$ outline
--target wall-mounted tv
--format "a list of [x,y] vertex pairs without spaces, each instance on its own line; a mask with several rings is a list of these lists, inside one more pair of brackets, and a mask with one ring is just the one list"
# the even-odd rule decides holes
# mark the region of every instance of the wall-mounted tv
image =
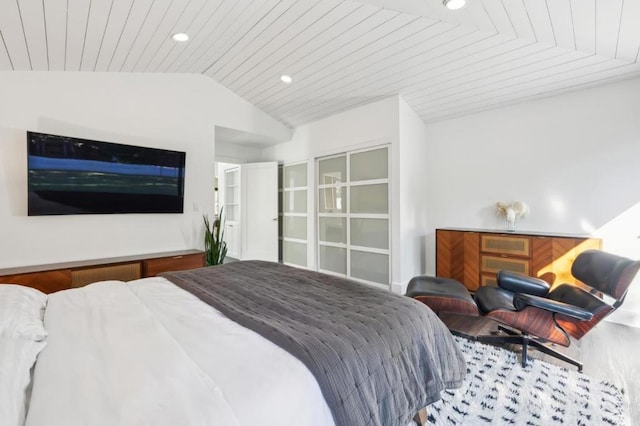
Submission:
[[185,163],[186,153],[175,151],[88,140],[70,137],[32,132],[27,132],[28,156],[28,216],[80,214],[151,213],[183,213]]

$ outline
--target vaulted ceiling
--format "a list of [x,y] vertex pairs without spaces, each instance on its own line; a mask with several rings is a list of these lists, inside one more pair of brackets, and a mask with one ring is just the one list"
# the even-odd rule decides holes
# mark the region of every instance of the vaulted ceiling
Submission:
[[[43,0],[1,0],[0,5],[0,70],[53,70],[97,72],[198,73],[209,76],[287,125],[294,126],[399,93],[425,122],[452,117],[541,96],[640,75],[640,0],[469,0],[466,7],[455,12],[445,9],[438,0]],[[176,43],[170,36],[181,31],[191,36],[187,43]],[[287,86],[278,79],[285,72],[295,80]]]

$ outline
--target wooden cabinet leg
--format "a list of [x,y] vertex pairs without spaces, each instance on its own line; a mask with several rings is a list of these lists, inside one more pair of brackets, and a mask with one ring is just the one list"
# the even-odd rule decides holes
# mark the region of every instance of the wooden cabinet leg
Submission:
[[427,408],[425,407],[418,411],[418,413],[414,416],[413,420],[417,425],[422,426],[426,425],[427,421]]

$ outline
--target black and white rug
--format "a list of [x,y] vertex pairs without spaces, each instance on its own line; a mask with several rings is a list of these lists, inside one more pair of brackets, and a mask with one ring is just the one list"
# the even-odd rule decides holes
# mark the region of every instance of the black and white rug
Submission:
[[455,337],[466,357],[468,374],[461,388],[442,392],[442,400],[427,407],[429,424],[444,425],[525,425],[529,426],[566,425],[626,425],[623,392],[611,384],[600,382],[574,370],[568,370],[542,361],[530,359],[526,368],[521,368],[519,355],[504,349]]

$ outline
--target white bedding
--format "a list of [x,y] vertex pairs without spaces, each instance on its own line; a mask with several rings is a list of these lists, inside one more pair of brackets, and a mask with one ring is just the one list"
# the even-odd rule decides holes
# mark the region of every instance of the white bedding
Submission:
[[333,426],[332,417],[315,379],[300,361],[255,333],[231,321],[195,297],[162,278],[148,278],[127,284],[115,281],[99,283],[50,295],[45,316],[45,326],[48,332],[47,346],[39,356],[34,375],[33,391],[26,426],[155,425],[189,425],[226,426],[255,424],[278,425]]
[[10,336],[0,333],[0,426],[20,426],[24,424],[25,415],[28,404],[28,391],[31,380],[31,370],[38,355],[45,346],[45,342],[36,342],[20,337]]

